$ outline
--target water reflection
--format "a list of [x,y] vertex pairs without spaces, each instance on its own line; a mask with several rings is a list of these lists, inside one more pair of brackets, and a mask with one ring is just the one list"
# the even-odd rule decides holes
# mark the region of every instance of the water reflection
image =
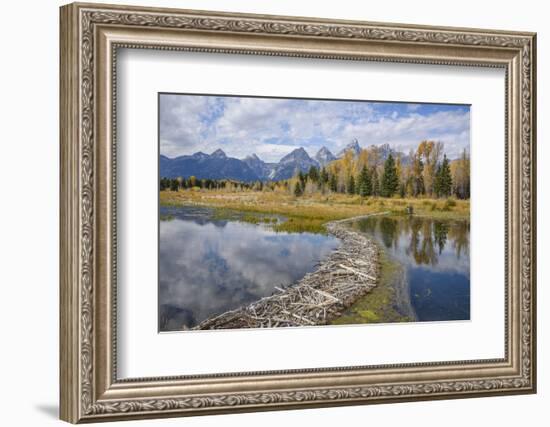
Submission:
[[[352,227],[367,233],[375,238],[385,249],[389,256],[404,267],[404,278],[400,278],[408,288],[407,305],[411,305],[415,318],[420,321],[441,320],[465,320],[470,318],[470,284],[469,241],[470,221],[434,219],[411,216],[375,216],[352,223]],[[398,307],[398,311],[411,312],[410,307]]]
[[334,237],[305,233],[277,233],[264,226],[213,218],[211,209],[179,206],[179,208],[161,208],[159,268],[159,322],[161,331],[180,330],[182,326],[192,327],[210,316],[230,310],[271,294],[276,286],[288,286],[308,273],[340,243]]

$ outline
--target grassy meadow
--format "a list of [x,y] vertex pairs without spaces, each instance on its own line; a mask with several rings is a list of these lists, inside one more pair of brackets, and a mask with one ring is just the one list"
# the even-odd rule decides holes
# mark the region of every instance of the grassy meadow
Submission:
[[[405,214],[408,206],[412,206],[414,215],[445,219],[469,219],[470,209],[470,200],[418,198],[398,198],[366,197],[337,193],[304,195],[296,197],[285,192],[269,191],[242,191],[182,189],[178,191],[165,190],[160,192],[160,205],[167,206],[198,205],[215,208],[217,218],[238,219],[238,220],[252,223],[268,223],[277,231],[325,233],[324,224],[329,221],[382,212],[389,212],[395,214]],[[284,217],[280,222],[275,217]]]

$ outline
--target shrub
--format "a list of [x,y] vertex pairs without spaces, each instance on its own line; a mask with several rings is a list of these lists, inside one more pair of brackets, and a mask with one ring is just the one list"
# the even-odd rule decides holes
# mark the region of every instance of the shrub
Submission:
[[451,199],[447,199],[444,204],[442,208],[443,211],[448,211],[452,210],[452,208],[456,206],[456,202],[455,201]]
[[448,198],[445,203],[450,207],[455,207],[456,205],[456,201],[454,199]]

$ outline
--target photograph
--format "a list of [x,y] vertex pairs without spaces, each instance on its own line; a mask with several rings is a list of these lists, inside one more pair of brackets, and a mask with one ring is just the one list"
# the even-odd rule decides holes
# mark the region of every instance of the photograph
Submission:
[[226,329],[470,320],[470,105],[358,100],[287,98],[210,94],[158,93],[159,185],[158,324],[159,332]]

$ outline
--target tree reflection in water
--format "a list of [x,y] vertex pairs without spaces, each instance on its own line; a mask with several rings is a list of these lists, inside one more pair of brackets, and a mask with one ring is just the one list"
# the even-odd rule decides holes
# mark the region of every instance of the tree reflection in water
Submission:
[[353,223],[355,228],[376,236],[388,250],[392,248],[399,251],[400,245],[404,244],[404,252],[418,265],[429,265],[436,266],[445,249],[450,242],[457,259],[469,255],[469,239],[470,225],[468,220],[448,220],[409,216],[389,216],[377,217],[373,216]]
[[468,220],[439,219],[415,216],[393,215],[374,216],[353,222],[352,227],[366,233],[375,238],[390,258],[397,262],[403,267],[404,279],[396,287],[396,293],[398,287],[406,286],[409,302],[412,306],[417,320],[421,321],[436,320],[467,320],[470,315],[470,272],[469,257],[470,225]]

